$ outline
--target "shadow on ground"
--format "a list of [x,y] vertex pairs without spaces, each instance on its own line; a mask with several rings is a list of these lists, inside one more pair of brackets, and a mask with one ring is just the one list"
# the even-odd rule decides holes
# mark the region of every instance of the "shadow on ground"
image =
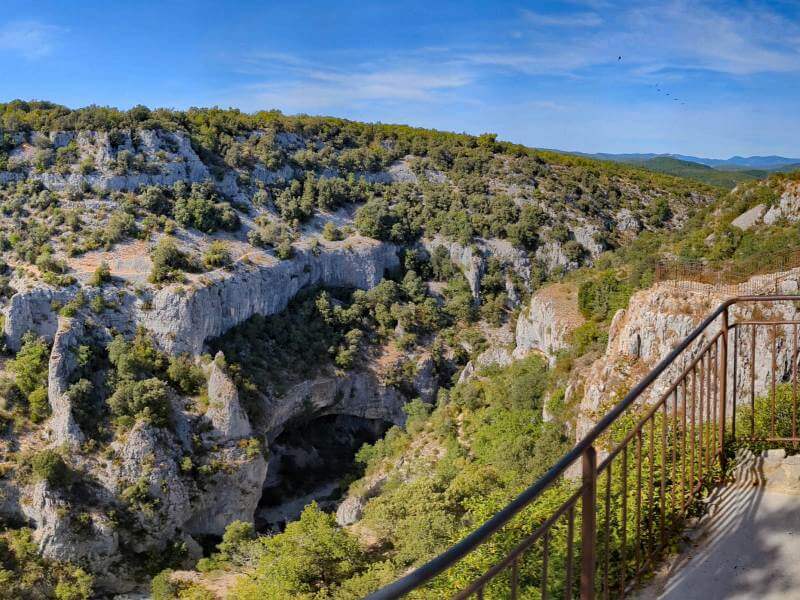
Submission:
[[761,486],[760,464],[751,464],[738,470],[734,482],[718,490],[709,500],[709,511],[691,537],[692,542],[651,584],[636,595],[637,599],[690,600],[746,599],[773,600],[800,599],[800,497],[768,491]]

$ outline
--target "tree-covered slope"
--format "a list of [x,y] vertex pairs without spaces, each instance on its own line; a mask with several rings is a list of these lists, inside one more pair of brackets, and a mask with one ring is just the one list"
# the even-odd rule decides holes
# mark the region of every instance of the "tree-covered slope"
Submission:
[[[329,118],[215,109],[122,111],[96,107],[74,110],[46,103],[11,102],[0,106],[0,306],[5,346],[0,364],[2,487],[9,501],[0,505],[8,540],[26,540],[19,523],[29,523],[47,561],[58,561],[52,576],[22,583],[21,597],[52,594],[58,584],[76,587],[75,598],[87,597],[91,576],[97,594],[144,589],[164,567],[178,571],[152,581],[156,597],[210,597],[222,586],[238,597],[356,597],[447,546],[502,505],[565,448],[571,407],[558,407],[569,375],[602,350],[609,320],[634,290],[651,284],[657,259],[671,255],[722,261],[759,258],[757,235],[788,247],[793,230],[788,207],[774,223],[731,234],[732,218],[758,203],[779,210],[789,177],[745,186],[728,195],[711,186],[647,170],[537,150],[483,137]],[[352,437],[354,419],[380,421],[352,468],[335,482],[325,510],[351,492],[371,490],[360,519],[345,528],[314,508],[277,536],[233,522],[253,520],[260,496],[282,497],[311,483],[296,476],[282,489],[276,466],[314,455],[314,450],[290,448],[315,421],[321,430]],[[547,281],[563,281],[578,290],[584,320],[554,365],[533,356],[512,364],[515,323],[533,293]],[[24,572],[28,551],[10,546],[0,557],[8,573]],[[480,367],[489,356],[503,356],[504,367]],[[216,557],[207,554],[227,526],[227,533]],[[203,555],[203,576],[179,570],[196,566]],[[302,544],[308,537],[320,540],[317,553]],[[546,397],[555,419],[542,419]],[[318,462],[307,469],[316,476],[325,469]]]

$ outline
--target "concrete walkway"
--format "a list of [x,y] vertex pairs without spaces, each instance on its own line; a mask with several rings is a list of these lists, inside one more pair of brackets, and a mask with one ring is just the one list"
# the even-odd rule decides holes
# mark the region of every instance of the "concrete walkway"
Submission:
[[756,486],[747,477],[738,482],[720,489],[710,501],[709,513],[691,534],[692,543],[642,591],[635,595],[637,599],[702,600],[734,599],[739,600],[775,600],[800,599],[800,496],[785,495]]

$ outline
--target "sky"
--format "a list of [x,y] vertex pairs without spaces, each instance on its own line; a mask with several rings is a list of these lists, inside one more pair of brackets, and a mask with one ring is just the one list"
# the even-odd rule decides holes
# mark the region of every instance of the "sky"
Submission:
[[96,104],[128,108],[137,104],[183,109],[193,106],[236,107],[246,111],[277,108],[288,114],[307,113],[476,133],[494,132],[504,139],[536,147],[595,152],[670,152],[711,157],[777,154],[800,158],[800,0],[645,0],[641,1],[573,0],[532,2],[416,0],[398,2],[298,0],[289,1],[221,0],[100,1],[88,0],[3,0],[0,29],[0,100],[43,99],[74,107]]

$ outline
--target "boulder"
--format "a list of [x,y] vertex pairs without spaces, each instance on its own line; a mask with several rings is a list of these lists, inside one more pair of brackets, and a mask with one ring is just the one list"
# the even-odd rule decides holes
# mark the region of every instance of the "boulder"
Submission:
[[742,230],[748,230],[757,224],[763,217],[766,211],[766,206],[763,204],[759,204],[746,211],[734,219],[731,223],[731,225]]

